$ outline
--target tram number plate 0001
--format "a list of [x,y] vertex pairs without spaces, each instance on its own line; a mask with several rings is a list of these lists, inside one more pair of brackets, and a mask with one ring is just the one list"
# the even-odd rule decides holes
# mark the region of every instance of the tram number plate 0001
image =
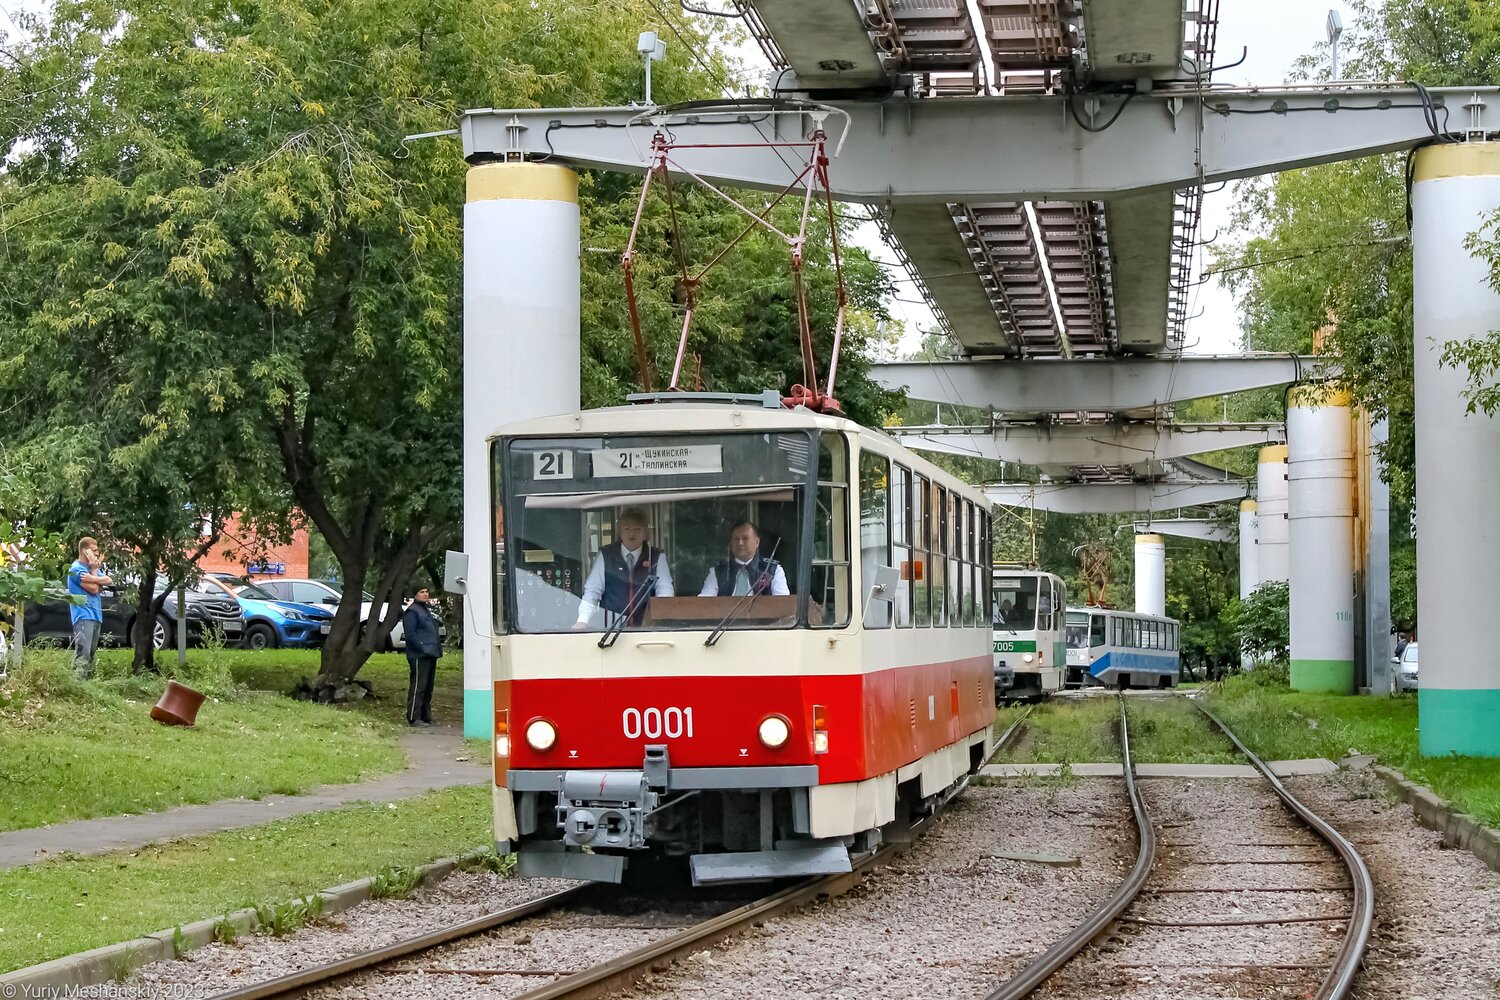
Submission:
[[649,738],[647,739],[694,737],[693,709],[674,707],[661,708],[650,707],[645,709],[627,708],[622,713],[622,734],[628,739]]

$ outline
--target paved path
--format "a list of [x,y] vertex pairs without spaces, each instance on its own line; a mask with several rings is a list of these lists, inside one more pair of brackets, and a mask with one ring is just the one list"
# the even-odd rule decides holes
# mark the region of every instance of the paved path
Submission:
[[[1220,778],[1255,778],[1261,774],[1250,764],[1193,764],[1139,763],[1135,769],[1138,777]],[[1268,766],[1279,777],[1336,773],[1338,766],[1326,758],[1268,762]],[[1015,777],[1060,774],[1061,764],[1039,764],[990,764],[985,766],[981,774],[992,777]],[[1122,775],[1122,766],[1118,763],[1079,763],[1071,765],[1071,773],[1078,777],[1118,777]]]
[[485,755],[474,756],[464,743],[460,727],[436,726],[406,733],[402,742],[409,761],[407,770],[359,783],[322,786],[296,796],[273,795],[260,800],[234,799],[207,804],[182,806],[161,812],[105,817],[62,823],[44,827],[0,833],[0,869],[26,865],[67,853],[87,855],[140,847],[155,842],[263,824],[278,819],[333,809],[357,802],[387,802],[413,797],[434,789],[489,782],[491,774]]

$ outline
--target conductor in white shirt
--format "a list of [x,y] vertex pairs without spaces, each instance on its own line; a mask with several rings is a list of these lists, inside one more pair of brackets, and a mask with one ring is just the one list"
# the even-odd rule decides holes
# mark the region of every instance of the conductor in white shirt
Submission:
[[648,543],[648,518],[641,508],[628,508],[621,513],[617,523],[618,540],[600,548],[584,584],[583,597],[574,630],[589,629],[600,609],[604,610],[604,625],[613,625],[630,609],[628,625],[640,626],[650,599],[644,592],[653,576],[652,594],[659,597],[674,597],[673,583],[666,554]]
[[699,597],[757,595],[788,596],[790,592],[783,568],[779,563],[760,554],[760,538],[756,526],[746,520],[732,527],[729,542],[731,558],[717,564],[707,573]]

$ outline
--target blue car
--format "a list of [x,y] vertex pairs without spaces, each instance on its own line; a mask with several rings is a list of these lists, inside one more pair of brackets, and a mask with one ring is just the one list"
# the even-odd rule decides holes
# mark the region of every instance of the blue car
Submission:
[[317,606],[276,600],[272,595],[247,579],[215,575],[214,579],[237,597],[243,609],[244,631],[241,648],[256,650],[280,647],[313,647],[321,645],[331,631],[332,611]]

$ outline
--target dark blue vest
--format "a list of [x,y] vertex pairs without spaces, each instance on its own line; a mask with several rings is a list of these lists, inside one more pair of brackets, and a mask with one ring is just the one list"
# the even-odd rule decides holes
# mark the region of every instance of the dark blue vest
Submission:
[[[757,555],[746,567],[751,593],[757,595],[770,594],[775,574],[780,565],[777,561]],[[719,596],[732,596],[735,584],[735,579],[740,568],[738,562],[732,559],[716,565],[714,569]]]
[[648,544],[643,544],[634,567],[629,568],[625,558],[623,544],[616,542],[602,547],[599,551],[604,571],[604,586],[600,602],[602,609],[614,614],[621,614],[638,596],[639,602],[628,624],[640,625],[649,598],[639,596],[661,557],[661,551]]

